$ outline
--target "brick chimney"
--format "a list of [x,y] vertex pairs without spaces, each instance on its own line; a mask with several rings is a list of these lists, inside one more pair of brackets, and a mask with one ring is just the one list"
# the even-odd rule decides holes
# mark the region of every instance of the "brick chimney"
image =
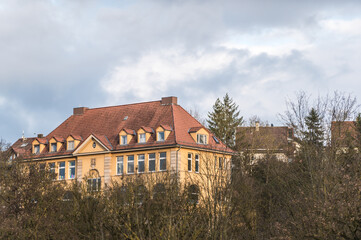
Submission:
[[162,97],[161,102],[162,105],[177,105],[177,97],[171,96],[169,97]]
[[81,115],[85,113],[88,109],[87,107],[79,107],[77,108],[73,108],[73,115]]

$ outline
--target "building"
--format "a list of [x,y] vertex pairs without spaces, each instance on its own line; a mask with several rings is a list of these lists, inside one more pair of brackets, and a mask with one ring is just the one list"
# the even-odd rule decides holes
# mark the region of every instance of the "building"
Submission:
[[291,161],[293,157],[298,146],[297,142],[295,140],[293,129],[286,126],[261,126],[257,122],[254,127],[241,127],[237,128],[236,141],[237,145],[242,152],[249,154],[253,163],[260,159],[264,158],[266,156],[272,156],[281,161],[287,162]]
[[224,172],[229,165],[233,151],[227,147],[178,104],[176,97],[164,97],[160,101],[156,101],[90,109],[85,107],[74,108],[72,115],[46,136],[39,135],[35,138],[21,138],[12,145],[11,150],[15,158],[21,156],[24,162],[33,163],[39,163],[43,167],[47,167],[57,175],[56,180],[61,181],[87,181],[89,191],[98,191],[115,181],[121,183],[127,177],[153,174],[159,176],[166,172],[175,175],[180,183],[186,183],[190,178],[197,179],[212,166],[213,170]]
[[359,144],[357,141],[358,136],[356,126],[356,122],[354,121],[333,121],[331,124],[331,142],[334,147],[345,150],[349,147],[357,148]]

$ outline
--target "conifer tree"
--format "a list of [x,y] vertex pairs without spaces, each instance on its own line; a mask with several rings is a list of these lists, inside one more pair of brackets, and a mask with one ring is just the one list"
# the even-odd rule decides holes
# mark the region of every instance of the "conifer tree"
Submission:
[[307,117],[306,115],[305,121],[306,127],[307,125],[307,130],[303,132],[304,136],[304,139],[306,143],[316,146],[322,146],[324,137],[323,138],[323,133],[320,115],[319,114],[314,108],[312,108]]
[[360,112],[356,118],[356,121],[354,123],[356,132],[355,139],[356,143],[359,148],[361,147],[361,114]]
[[230,148],[234,148],[235,144],[236,128],[240,126],[243,121],[243,117],[239,117],[240,112],[238,111],[238,107],[229,96],[230,95],[226,94],[222,102],[218,97],[213,107],[213,111],[208,113],[208,119],[207,121],[209,129],[223,142]]

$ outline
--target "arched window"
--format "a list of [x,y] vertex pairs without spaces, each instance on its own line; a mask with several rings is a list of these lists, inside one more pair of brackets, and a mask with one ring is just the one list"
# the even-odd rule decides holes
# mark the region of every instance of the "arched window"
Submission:
[[95,169],[94,169],[89,172],[89,178],[87,180],[87,188],[88,192],[95,191],[100,191],[101,189],[101,178],[98,171]]

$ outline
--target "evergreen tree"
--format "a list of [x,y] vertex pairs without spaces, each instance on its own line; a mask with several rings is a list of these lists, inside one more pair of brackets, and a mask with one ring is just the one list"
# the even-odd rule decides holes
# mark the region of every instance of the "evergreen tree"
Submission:
[[361,148],[361,114],[360,112],[356,118],[356,121],[354,123],[356,132],[355,137],[355,141],[357,145],[357,147]]
[[226,94],[223,99],[223,103],[218,97],[213,107],[213,111],[208,113],[208,119],[207,121],[209,129],[223,142],[230,148],[235,148],[235,141],[236,129],[241,125],[243,121],[243,117],[239,117],[238,107],[229,96],[230,95]]
[[305,121],[306,127],[307,125],[307,130],[303,132],[305,142],[308,144],[316,146],[322,146],[323,142],[323,133],[320,115],[319,114],[314,108],[312,108],[307,117],[306,115]]

